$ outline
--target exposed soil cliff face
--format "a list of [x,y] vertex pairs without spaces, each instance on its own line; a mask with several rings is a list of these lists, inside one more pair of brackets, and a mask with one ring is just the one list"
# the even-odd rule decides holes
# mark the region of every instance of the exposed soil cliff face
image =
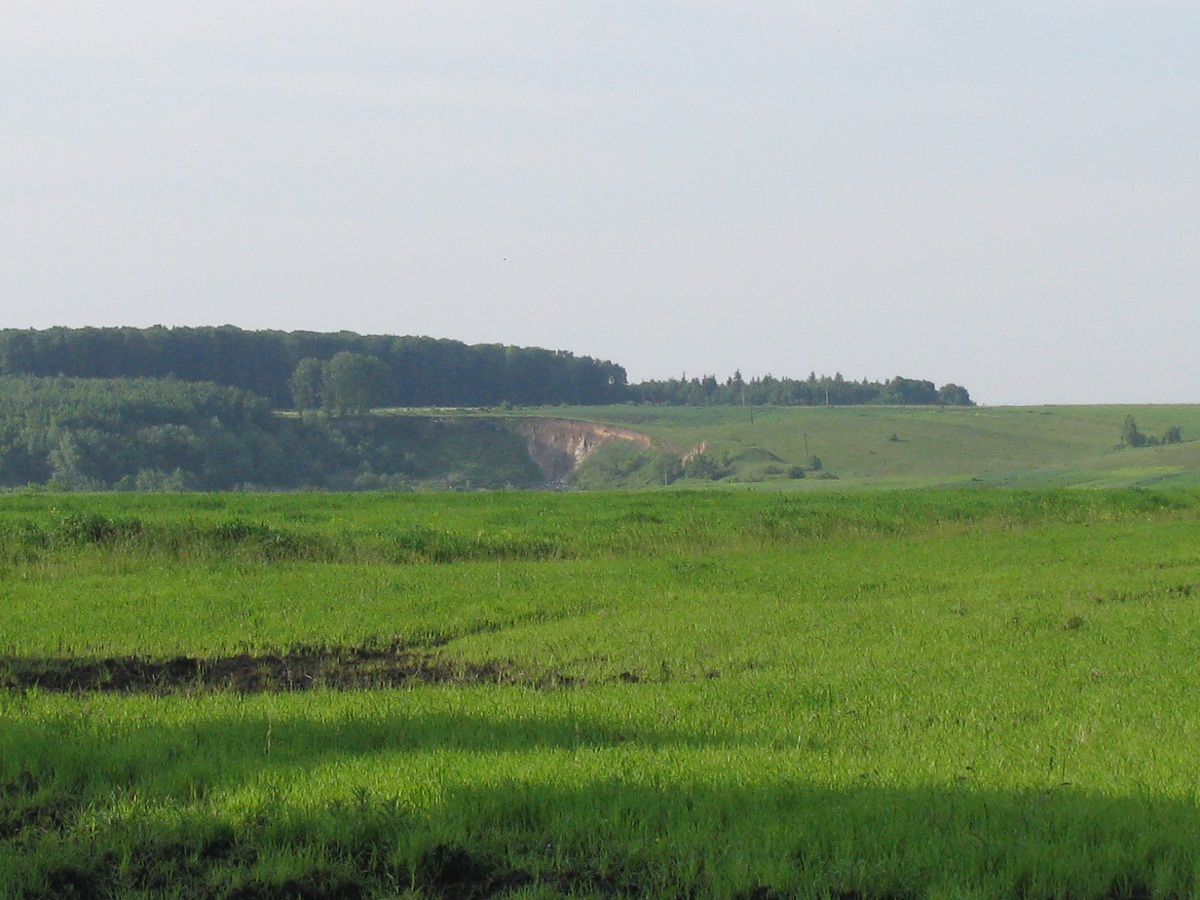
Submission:
[[515,431],[526,439],[529,455],[550,484],[565,484],[570,480],[579,464],[601,447],[616,441],[628,441],[646,449],[654,446],[653,440],[645,434],[612,426],[583,421],[540,417],[527,417],[506,420]]

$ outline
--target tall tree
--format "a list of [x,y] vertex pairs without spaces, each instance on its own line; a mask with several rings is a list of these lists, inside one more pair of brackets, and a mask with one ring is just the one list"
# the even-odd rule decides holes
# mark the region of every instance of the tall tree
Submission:
[[1147,443],[1147,439],[1145,435],[1141,433],[1132,415],[1126,415],[1122,428],[1121,439],[1122,445],[1135,448],[1143,446]]
[[313,357],[306,357],[297,364],[290,381],[293,402],[296,409],[301,410],[318,408],[321,401],[324,378],[324,367],[321,361]]
[[325,366],[323,385],[323,403],[333,415],[364,413],[383,402],[388,376],[388,368],[382,361],[366,355],[343,351],[336,354]]

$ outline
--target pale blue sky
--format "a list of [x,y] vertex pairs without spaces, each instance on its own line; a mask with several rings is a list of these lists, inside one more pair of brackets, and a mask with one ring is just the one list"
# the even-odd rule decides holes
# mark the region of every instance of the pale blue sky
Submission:
[[0,326],[202,324],[406,334],[551,347],[622,362],[633,380],[687,374],[905,376],[964,383],[982,403],[1200,402],[1200,5],[1170,0],[982,3],[645,0],[638,2],[224,2],[0,0]]

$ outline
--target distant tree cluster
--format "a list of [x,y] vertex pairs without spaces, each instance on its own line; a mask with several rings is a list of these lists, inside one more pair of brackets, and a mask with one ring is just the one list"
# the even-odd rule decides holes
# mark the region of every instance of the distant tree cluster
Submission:
[[[253,391],[280,408],[292,405],[300,363],[309,367],[302,373],[319,391],[329,388],[329,405],[354,404],[363,369],[362,357],[373,359],[371,399],[378,406],[458,406],[582,404],[587,405],[628,401],[627,373],[620,365],[560,351],[489,344],[469,346],[457,341],[430,338],[307,332],[247,331],[233,327],[155,328],[55,328],[43,330],[0,330],[0,375],[68,376],[86,378],[175,378],[181,381],[206,382]],[[316,379],[314,365],[326,367],[344,353],[353,358],[323,370],[321,380]],[[339,393],[349,385],[351,397]]]
[[864,404],[974,406],[966,388],[951,383],[936,389],[933,382],[899,377],[882,382],[845,380],[840,373],[832,377],[810,374],[807,379],[777,378],[770,375],[744,380],[739,371],[721,383],[714,375],[646,382],[633,386],[632,391],[641,402],[694,406],[715,405],[835,406]]
[[1182,437],[1180,426],[1170,426],[1161,437],[1157,437],[1145,434],[1140,431],[1132,415],[1127,415],[1122,426],[1121,440],[1119,446],[1133,448],[1181,443]]

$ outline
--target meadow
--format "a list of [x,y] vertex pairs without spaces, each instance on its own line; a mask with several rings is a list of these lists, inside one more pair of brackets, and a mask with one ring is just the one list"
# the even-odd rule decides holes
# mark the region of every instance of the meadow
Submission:
[[318,495],[6,495],[0,516],[0,896],[249,897],[1011,897],[1132,898],[1200,896],[1200,813],[1194,757],[1200,730],[1192,697],[1200,670],[1200,490],[932,490],[826,493],[747,491]]

